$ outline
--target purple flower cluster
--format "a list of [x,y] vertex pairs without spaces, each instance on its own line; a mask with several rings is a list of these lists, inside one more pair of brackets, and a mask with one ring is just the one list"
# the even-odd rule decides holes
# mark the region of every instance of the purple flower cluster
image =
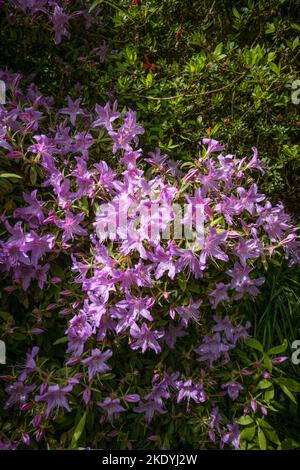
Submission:
[[70,13],[67,10],[67,4],[72,2],[63,2],[52,0],[11,0],[8,2],[15,6],[24,14],[32,16],[36,20],[39,16],[43,16],[51,25],[54,33],[54,43],[58,46],[61,42],[63,37],[68,38],[70,37],[69,26],[70,28],[70,20],[75,17],[79,16],[83,16],[85,21],[85,27],[87,28],[95,21],[95,17],[89,14],[88,10],[82,1],[82,9]]
[[[0,270],[12,289],[19,289],[44,288],[47,281],[60,282],[52,273],[52,261],[61,253],[69,257],[73,282],[68,290],[61,290],[59,302],[47,308],[61,307],[61,318],[66,318],[67,359],[65,381],[51,374],[41,383],[42,372],[37,365],[38,347],[32,349],[21,372],[6,388],[8,396],[5,407],[19,406],[22,411],[33,407],[35,411],[34,427],[38,428],[37,441],[43,438],[45,431],[41,423],[57,415],[59,410],[72,411],[71,393],[76,389],[86,407],[96,403],[104,421],[111,422],[128,409],[144,416],[149,424],[156,414],[163,415],[168,412],[168,402],[183,408],[210,406],[211,370],[230,362],[232,350],[249,335],[250,324],[241,325],[220,313],[225,304],[229,311],[232,304],[245,297],[256,298],[265,279],[259,274],[259,261],[267,263],[272,256],[286,256],[290,265],[300,262],[298,233],[281,204],[273,206],[259,190],[252,178],[253,170],[263,171],[255,147],[252,157],[240,159],[231,154],[224,155],[225,146],[212,139],[202,139],[206,149],[196,164],[191,162],[187,171],[156,149],[145,158],[139,146],[139,137],[144,131],[132,109],[124,113],[117,112],[117,104],[96,105],[93,114],[81,106],[81,98],[67,98],[67,106],[56,111],[52,98],[43,97],[36,87],[30,86],[25,94],[20,87],[20,75],[0,71],[0,76],[8,85],[10,97],[6,105],[0,105],[0,155],[19,172],[23,163],[36,165],[39,169],[39,189],[23,193],[23,203],[0,218],[4,233],[0,241]],[[106,373],[113,376],[121,346],[139,360],[154,364],[152,384],[144,394],[125,391],[118,393],[101,383]],[[187,360],[200,361],[198,380],[179,370],[165,372],[159,360],[179,346],[188,344]],[[189,202],[190,212],[183,218],[183,223],[191,222],[194,239],[160,238],[161,234],[176,217],[173,204]],[[213,408],[208,434],[213,442],[218,434],[221,445],[229,444],[239,448],[239,431],[236,423],[221,425],[218,409]],[[94,151],[97,144],[98,127],[105,128],[112,142],[111,153],[123,167],[116,172],[104,161],[95,160]],[[219,393],[237,401],[246,388],[234,377],[219,385]],[[68,17],[58,5],[54,5],[53,19],[57,43],[67,32]],[[125,206],[129,231],[125,235],[121,225],[108,236],[115,215],[120,218]],[[203,241],[195,229],[193,220],[199,203],[203,208]],[[23,11],[43,12],[49,2],[24,2]],[[151,221],[143,216],[146,208],[164,207],[163,213],[154,211]],[[55,117],[49,130],[44,124],[50,113]],[[33,393],[39,387],[39,395]],[[68,299],[63,306],[62,298]],[[23,442],[29,442],[25,435]]]

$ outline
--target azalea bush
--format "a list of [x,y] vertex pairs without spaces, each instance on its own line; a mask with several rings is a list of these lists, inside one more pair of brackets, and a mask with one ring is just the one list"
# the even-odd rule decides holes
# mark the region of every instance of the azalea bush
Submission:
[[67,95],[76,97],[79,89],[84,102],[92,108],[97,102],[106,102],[109,95],[114,95],[122,107],[130,107],[138,112],[142,123],[147,123],[147,139],[142,138],[143,146],[147,151],[158,145],[175,159],[188,161],[197,150],[200,140],[204,135],[225,142],[242,156],[254,145],[259,148],[266,172],[260,183],[262,190],[274,201],[282,200],[290,212],[299,215],[298,205],[299,191],[299,106],[292,102],[292,94],[297,94],[299,75],[297,65],[299,50],[299,14],[297,0],[222,1],[172,0],[143,0],[136,2],[132,0],[104,1],[10,1],[3,2],[0,9],[2,50],[0,57],[0,67],[35,75],[35,81],[44,94],[56,96],[62,107]]
[[[298,230],[282,203],[273,203],[259,188],[258,182],[266,173],[255,145],[246,156],[208,136],[201,139],[189,158],[173,158],[158,141],[152,148],[153,135],[130,106],[119,105],[111,91],[108,99],[91,107],[83,86],[79,84],[66,96],[42,93],[32,78],[6,69],[0,72],[0,78],[6,85],[6,103],[0,106],[0,198],[2,207],[0,240],[1,308],[1,336],[7,347],[7,365],[1,367],[0,449],[170,448],[185,447],[207,449],[285,449],[299,446],[292,431],[288,436],[280,432],[280,419],[287,411],[296,413],[300,384],[291,376],[287,361],[287,341],[266,348],[253,334],[252,315],[244,315],[248,304],[253,309],[272,272],[282,265],[289,273],[298,268],[300,257]],[[49,48],[66,46],[83,24],[94,37],[101,11],[92,14],[84,3],[42,1],[10,2],[12,22],[28,22],[29,29],[35,29],[40,22],[48,28],[45,40]],[[109,48],[105,42],[92,52],[97,67],[106,62]],[[157,67],[147,56],[143,68],[155,73]],[[112,61],[116,51],[109,49]]]
[[[19,194],[19,205],[11,204],[2,215],[1,268],[6,285],[3,290],[8,312],[27,298],[27,312],[19,321],[7,312],[2,326],[8,346],[18,339],[23,349],[31,345],[23,366],[16,365],[10,373],[4,376],[6,399],[4,408],[16,418],[3,423],[4,436],[14,445],[50,448],[76,446],[82,437],[85,446],[101,447],[117,436],[119,442],[128,447],[164,440],[153,424],[156,419],[161,429],[166,421],[175,426],[188,413],[198,432],[192,427],[192,442],[204,447],[208,445],[240,447],[240,423],[248,425],[261,441],[262,429],[260,424],[276,394],[269,379],[275,363],[274,380],[280,380],[282,373],[277,366],[287,358],[264,355],[258,360],[245,353],[240,357],[235,351],[251,334],[251,323],[239,324],[238,303],[244,296],[256,297],[264,280],[262,274],[272,259],[284,256],[290,265],[300,262],[297,232],[281,204],[274,206],[259,191],[252,177],[263,170],[255,147],[252,156],[239,159],[232,154],[224,154],[225,146],[212,139],[203,139],[203,147],[192,163],[175,163],[157,148],[144,158],[137,137],[145,131],[136,121],[136,113],[130,109],[119,112],[116,104],[96,105],[94,113],[81,107],[80,98],[67,100],[67,106],[55,111],[52,98],[44,98],[32,84],[25,93],[19,86],[22,77],[4,72],[1,76],[9,83],[11,96],[2,112],[1,147],[8,171],[1,175],[5,182],[23,178],[30,188],[33,173],[35,190]],[[171,230],[167,239],[160,238],[167,225],[175,219],[174,202],[190,204],[180,223],[190,223],[192,238],[173,239]],[[120,216],[120,209],[127,212],[129,230],[124,234],[120,225],[110,234],[112,215]],[[195,210],[202,206],[203,234],[195,226]],[[116,172],[98,155],[102,153],[115,161]],[[159,209],[148,218],[143,208],[153,206]],[[218,306],[223,305],[227,315],[218,316]],[[279,437],[270,440],[278,446]]]

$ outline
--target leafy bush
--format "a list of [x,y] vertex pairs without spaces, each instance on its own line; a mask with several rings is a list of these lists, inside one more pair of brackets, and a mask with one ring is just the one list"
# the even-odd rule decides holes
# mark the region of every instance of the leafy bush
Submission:
[[[163,34],[165,18],[157,15],[154,2],[119,2],[94,2],[92,15],[83,2],[12,1],[2,9],[8,23],[0,34],[7,34],[6,62],[10,63],[12,42],[18,41],[18,53],[12,65],[28,74],[35,70],[42,93],[30,77],[2,70],[0,77],[7,85],[7,103],[0,108],[0,197],[3,204],[0,263],[3,282],[1,315],[1,332],[7,346],[9,366],[1,378],[5,385],[0,392],[5,404],[0,416],[0,448],[175,448],[179,446],[202,448],[282,449],[297,447],[297,396],[300,387],[284,355],[289,343],[263,326],[256,310],[274,291],[264,288],[282,265],[290,277],[298,272],[299,248],[297,230],[281,203],[271,203],[258,189],[257,180],[268,190],[276,187],[275,164],[265,174],[255,146],[250,157],[244,157],[245,146],[255,140],[270,153],[267,125],[259,140],[252,137],[263,122],[260,109],[275,96],[267,90],[272,79],[281,90],[288,110],[285,83],[291,83],[293,72],[282,77],[275,62],[276,53],[257,43],[248,48],[244,34],[255,12],[251,1],[243,10],[238,4],[228,13],[236,19],[227,25],[228,40],[207,45],[206,34],[219,18],[212,19],[214,7],[196,5],[192,14],[205,15],[202,34],[192,31],[193,17],[183,7],[182,22],[157,45],[148,32],[140,44],[143,29],[152,24],[156,35]],[[253,89],[254,130],[243,119],[233,127],[231,117],[207,130],[207,116],[214,119],[228,109],[228,90],[236,111],[248,113],[240,98]],[[236,155],[224,154],[225,146],[212,138],[217,134],[242,150]],[[283,151],[294,163],[298,146],[289,147],[290,136],[284,130]],[[177,227],[190,229],[182,236],[176,237],[177,209],[186,205],[187,211]],[[173,19],[178,9],[178,1],[161,3],[159,15],[167,9]],[[279,424],[283,416],[293,416],[295,428],[284,433]],[[248,71],[231,80],[240,63]],[[261,15],[269,2],[261,2],[256,14]],[[108,43],[104,40],[112,30],[119,33]],[[138,124],[132,106],[137,109],[144,126]],[[82,44],[79,30],[89,27]],[[283,37],[270,24],[268,33]],[[124,212],[128,216],[126,228],[120,223]],[[102,26],[103,40],[95,47]],[[105,101],[109,93],[109,102],[103,107],[95,103]],[[122,45],[129,24],[131,33]],[[286,23],[282,20],[282,35],[286,34]],[[176,41],[175,54],[169,42]],[[205,88],[211,79],[213,89]]]

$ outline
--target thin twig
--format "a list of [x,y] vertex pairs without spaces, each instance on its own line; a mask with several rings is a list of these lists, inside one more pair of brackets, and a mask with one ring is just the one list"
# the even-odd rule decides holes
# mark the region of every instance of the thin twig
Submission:
[[125,96],[137,96],[141,98],[144,98],[152,100],[171,100],[176,99],[182,97],[194,97],[207,95],[219,92],[224,90],[230,87],[242,79],[246,74],[246,73],[234,81],[222,87],[198,93],[184,94],[178,94],[173,96],[163,97],[157,97],[149,95],[142,95],[138,93],[127,93],[123,95]]

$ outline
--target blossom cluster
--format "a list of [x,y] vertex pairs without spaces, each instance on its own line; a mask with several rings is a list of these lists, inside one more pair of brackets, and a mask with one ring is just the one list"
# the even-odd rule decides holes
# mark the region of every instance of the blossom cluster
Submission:
[[[79,10],[73,9],[70,11],[72,2],[61,0],[9,0],[6,6],[15,7],[19,13],[20,12],[34,20],[41,16],[50,24],[54,34],[54,41],[55,45],[59,45],[65,37],[67,40],[70,36],[70,25],[73,19],[77,17],[83,17],[85,24],[85,28],[88,29],[97,19],[89,13],[89,9],[90,5],[83,1],[76,2],[80,8]],[[10,19],[14,13],[10,9]],[[0,9],[3,7],[0,3]]]
[[[2,214],[1,221],[5,233],[0,242],[0,269],[7,284],[4,291],[12,292],[16,289],[27,291],[63,284],[63,280],[52,273],[52,261],[67,255],[73,281],[68,290],[61,289],[58,316],[65,319],[66,350],[65,375],[48,373],[40,356],[42,347],[33,346],[26,359],[24,368],[5,378],[7,397],[5,409],[15,407],[28,417],[30,428],[1,446],[15,445],[17,441],[29,446],[33,438],[37,444],[47,438],[47,424],[61,413],[72,413],[75,394],[89,410],[95,404],[101,422],[113,426],[117,418],[126,412],[142,414],[149,426],[155,415],[168,414],[168,403],[191,410],[205,407],[207,411],[207,435],[212,442],[239,448],[239,430],[236,421],[230,423],[220,416],[215,400],[225,395],[234,402],[243,394],[247,403],[251,399],[244,384],[257,370],[257,363],[252,370],[233,370],[227,379],[216,385],[215,372],[229,366],[232,353],[250,334],[250,323],[242,324],[222,313],[244,298],[255,299],[264,282],[263,271],[272,258],[285,257],[290,266],[300,261],[298,233],[281,204],[272,204],[259,190],[254,178],[263,169],[255,146],[250,157],[239,158],[225,151],[225,146],[210,138],[204,138],[196,160],[184,163],[175,162],[157,148],[144,157],[138,138],[145,132],[132,109],[120,113],[116,102],[96,106],[93,113],[85,108],[80,97],[73,99],[69,96],[65,107],[57,109],[53,97],[44,97],[32,83],[24,93],[20,85],[22,76],[5,71],[0,76],[6,82],[10,95],[7,104],[0,107],[0,156],[22,177],[22,168],[30,165],[38,168],[39,181],[36,189],[23,192],[22,205]],[[143,393],[138,385],[121,395],[100,380],[117,367],[120,347],[130,355],[153,365],[151,382]],[[158,236],[176,216],[172,208],[172,203],[189,204],[190,212],[186,217],[192,228],[193,239],[174,240],[171,231],[168,241]],[[125,206],[130,230],[126,236],[118,229],[111,240],[100,230],[110,225],[110,214],[100,209],[105,202],[115,210]],[[155,367],[166,355],[177,350],[178,346],[185,347],[197,370],[188,375],[180,368]],[[112,144],[103,161],[95,159],[94,149],[98,147],[99,128],[104,129]],[[140,216],[144,207],[160,206],[169,208],[146,223]],[[199,204],[203,209],[204,239],[200,238],[194,224],[194,214]],[[51,2],[27,2],[25,7],[42,9]],[[43,328],[38,323],[34,333],[43,334]],[[151,223],[156,227],[155,236],[150,228]],[[113,169],[108,163],[109,159],[115,162]]]

